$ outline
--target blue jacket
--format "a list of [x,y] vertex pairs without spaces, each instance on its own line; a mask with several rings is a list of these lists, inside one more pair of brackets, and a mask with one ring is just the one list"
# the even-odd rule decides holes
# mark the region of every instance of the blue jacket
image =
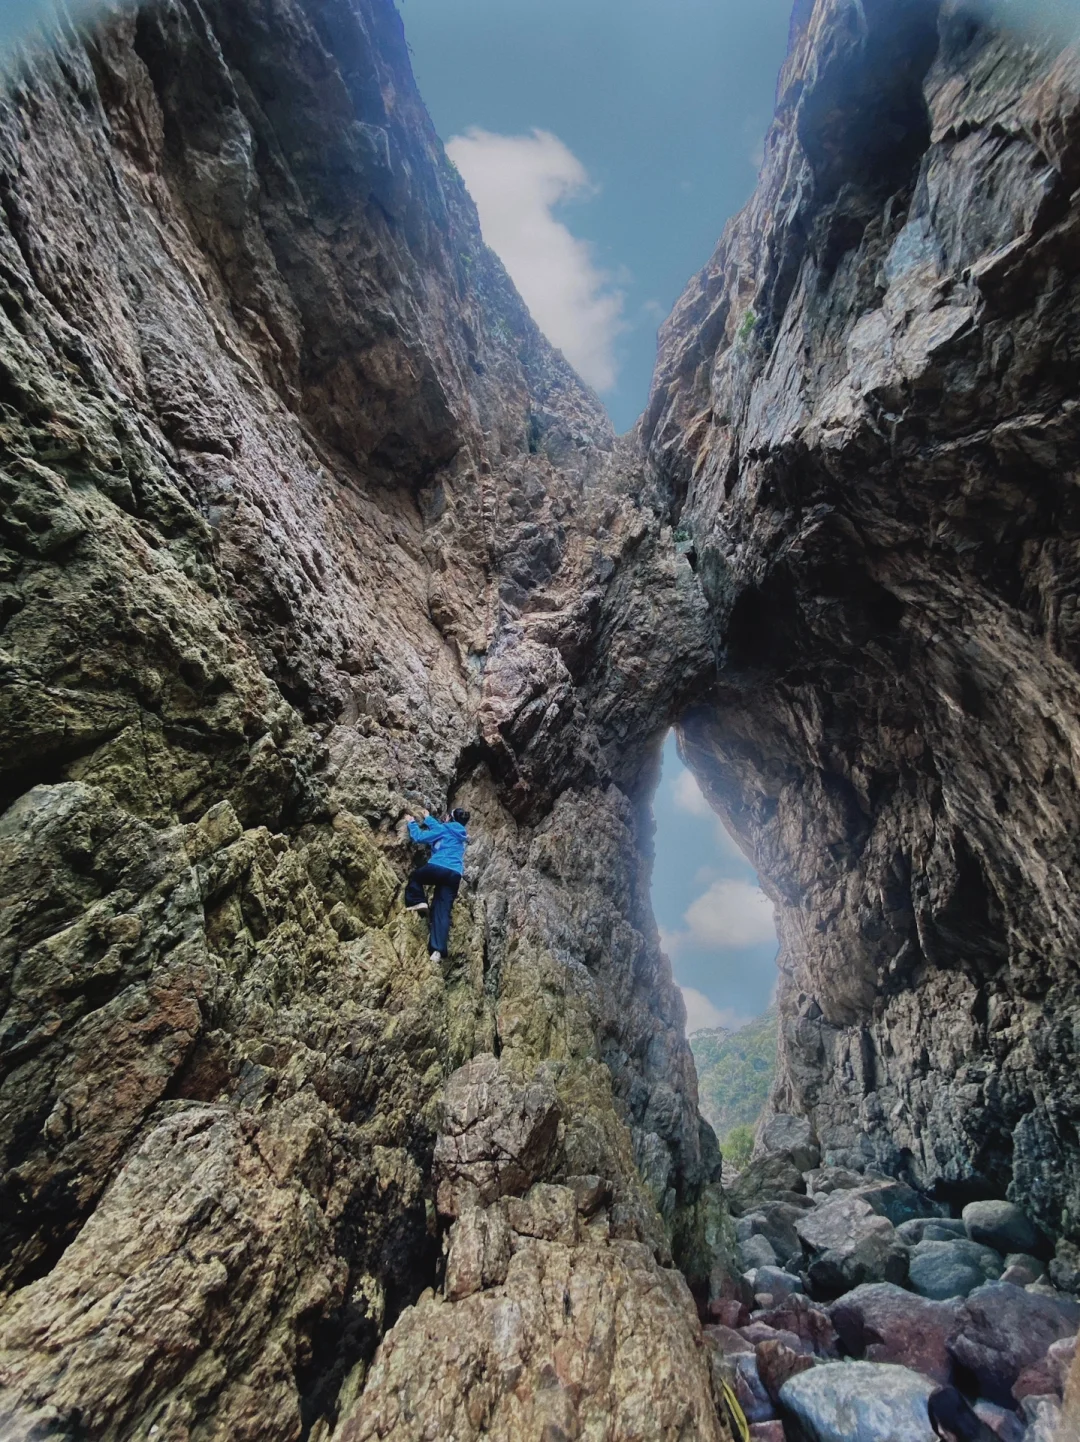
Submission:
[[430,816],[425,823],[412,822],[408,824],[409,837],[415,842],[432,846],[431,863],[460,875],[464,875],[464,854],[467,843],[466,827],[455,821],[441,822]]

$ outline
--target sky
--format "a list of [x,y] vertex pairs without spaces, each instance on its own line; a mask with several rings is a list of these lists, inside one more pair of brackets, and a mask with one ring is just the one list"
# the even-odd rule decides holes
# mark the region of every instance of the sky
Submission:
[[746,202],[753,188],[786,45],[792,0],[399,0],[418,83],[435,125],[478,204],[486,239],[503,259],[539,324],[602,396],[618,429],[629,429],[645,407],[654,362],[657,329],[694,273],[707,262],[726,220]]
[[767,1009],[777,981],[777,945],[772,905],[759,888],[755,872],[706,801],[691,772],[680,762],[673,732],[665,741],[661,778],[653,804],[656,822],[653,903],[663,947],[669,956],[687,1008],[687,1032],[720,1025],[734,1030]]

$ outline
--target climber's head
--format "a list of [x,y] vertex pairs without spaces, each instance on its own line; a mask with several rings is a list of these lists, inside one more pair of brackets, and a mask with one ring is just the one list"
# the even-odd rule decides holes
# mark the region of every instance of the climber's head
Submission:
[[470,813],[462,808],[459,807],[452,810],[450,819],[464,826],[468,824]]

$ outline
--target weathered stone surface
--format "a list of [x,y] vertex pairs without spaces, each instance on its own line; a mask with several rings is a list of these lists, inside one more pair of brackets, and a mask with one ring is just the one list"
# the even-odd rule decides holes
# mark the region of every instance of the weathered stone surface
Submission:
[[763,1203],[767,1203],[786,1193],[804,1194],[806,1189],[801,1170],[786,1152],[763,1153],[754,1158],[740,1174],[726,1193],[732,1214],[738,1217],[759,1209]]
[[[0,910],[2,1310],[9,1397],[133,1437],[157,1420],[194,1438],[321,1435],[356,1399],[380,1336],[441,1274],[432,1157],[440,1128],[475,1195],[593,1175],[604,1182],[589,1231],[644,1239],[653,1257],[678,1258],[704,1297],[732,1271],[716,1141],[700,1123],[683,1011],[648,908],[648,799],[663,731],[712,663],[699,583],[674,544],[666,497],[644,485],[633,441],[617,442],[599,404],[542,339],[493,255],[415,92],[400,20],[390,0],[164,3],[109,11],[94,33],[62,32],[56,51],[35,53],[0,95],[0,627]],[[403,812],[455,800],[474,811],[474,841],[445,965],[429,964],[422,921],[401,914],[399,887],[413,856],[399,827]],[[521,1156],[502,1156],[497,1085],[486,1099],[491,1156],[441,1122],[444,1082],[475,1057],[498,1052],[505,1075],[526,1091],[545,1075],[564,1122],[553,1142],[541,1125]],[[223,1178],[180,1227],[139,1159],[178,1115],[211,1113]],[[503,1245],[472,1235],[474,1217],[449,1241],[449,1290],[498,1287]],[[650,1365],[680,1375],[665,1347],[699,1346],[690,1314],[653,1335]],[[85,1251],[104,1228],[123,1238],[134,1283]],[[137,1309],[126,1342],[107,1299],[131,1286],[161,1313]],[[203,1165],[195,1131],[167,1169]]]
[[900,1224],[897,1228],[898,1237],[911,1248],[923,1241],[942,1242],[966,1238],[966,1229],[961,1219],[945,1218],[914,1218]]
[[1075,1336],[1054,1342],[1042,1360],[1024,1369],[1012,1387],[1012,1395],[1018,1402],[1029,1396],[1056,1395],[1059,1399],[1063,1397],[1069,1372],[1077,1355],[1077,1340]]
[[469,1296],[487,1286],[497,1285],[505,1280],[512,1254],[512,1238],[506,1208],[498,1204],[485,1208],[475,1206],[464,1209],[449,1230],[444,1289],[446,1299],[453,1301]]
[[776,1254],[772,1246],[765,1236],[758,1233],[752,1235],[745,1241],[739,1243],[739,1254],[744,1268],[755,1270],[766,1268],[775,1268],[777,1263]]
[[[6,1408],[17,1414],[39,1414],[59,1427],[76,1410],[87,1435],[135,1435],[156,1425],[167,1435],[212,1408],[232,1415],[248,1435],[286,1439],[298,1435],[300,1421],[294,1370],[304,1362],[305,1337],[312,1312],[327,1314],[349,1286],[348,1268],[334,1252],[331,1219],[307,1189],[328,1166],[318,1133],[298,1110],[287,1133],[280,1118],[268,1129],[232,1109],[188,1104],[152,1129],[50,1275],[17,1292],[0,1325],[0,1367]],[[384,1301],[373,1277],[366,1295],[358,1289],[357,1306],[378,1310]]]
[[503,1196],[524,1192],[547,1169],[556,1148],[560,1112],[554,1085],[544,1075],[525,1085],[515,1082],[492,1055],[477,1057],[455,1072],[446,1085],[443,1124],[435,1145],[434,1164],[440,1211],[455,1217],[465,1202],[474,1199],[483,1206]]
[[1080,1227],[1080,1095],[1075,958],[1080,950],[1078,652],[1073,600],[1080,555],[1072,514],[1080,365],[1070,343],[1080,309],[1077,259],[1080,60],[1061,40],[995,27],[958,0],[865,0],[859,7],[823,2],[799,7],[757,191],[662,327],[659,362],[643,428],[651,475],[672,487],[695,554],[722,664],[714,686],[680,721],[681,748],[706,792],[750,853],[779,914],[781,1043],[773,1109],[811,1117],[827,1165],[875,1167],[951,1196],[1006,1195],[1053,1235]]
[[935,1384],[907,1368],[864,1362],[826,1364],[793,1377],[780,1391],[782,1409],[794,1416],[812,1442],[879,1442],[887,1437],[892,1442],[934,1442],[925,1404]]
[[1012,1388],[1024,1370],[1043,1359],[1053,1342],[1075,1335],[1080,1318],[1080,1307],[1075,1303],[1044,1297],[1003,1282],[987,1284],[971,1294],[960,1308],[960,1326],[949,1347],[954,1359],[976,1378],[981,1394],[1000,1405],[1013,1405]]
[[942,1241],[923,1240],[911,1250],[908,1277],[908,1283],[913,1291],[924,1297],[940,1301],[965,1296],[988,1281],[998,1280],[1003,1270],[1003,1260],[997,1251],[963,1239]]
[[875,1213],[867,1201],[855,1193],[838,1192],[799,1221],[797,1231],[810,1256],[808,1277],[815,1296],[831,1299],[863,1283],[887,1281],[902,1283],[907,1277],[908,1254],[888,1219]]
[[783,1338],[764,1339],[756,1344],[755,1352],[758,1374],[765,1389],[774,1405],[778,1405],[780,1392],[785,1383],[794,1376],[818,1364],[812,1353],[800,1347],[792,1348]]
[[757,1269],[755,1279],[756,1289],[760,1292],[767,1293],[772,1297],[774,1305],[779,1305],[796,1293],[800,1293],[804,1290],[800,1277],[772,1266],[762,1266]]
[[900,1364],[942,1383],[950,1382],[953,1360],[947,1346],[959,1326],[958,1304],[928,1300],[889,1283],[860,1286],[829,1307],[829,1315],[847,1355],[873,1362]]
[[1004,1258],[1004,1268],[1000,1279],[1024,1286],[1037,1282],[1046,1275],[1046,1268],[1038,1258],[1025,1253],[1011,1253]]
[[769,1243],[777,1259],[786,1265],[802,1262],[802,1247],[797,1228],[800,1221],[805,1214],[804,1210],[785,1202],[767,1202],[747,1215],[740,1217],[736,1223],[736,1235],[741,1244],[756,1236],[761,1236]]
[[768,1119],[757,1137],[757,1148],[763,1153],[783,1153],[789,1156],[792,1162],[800,1172],[810,1171],[817,1167],[820,1160],[820,1150],[813,1135],[812,1126],[808,1118],[781,1114],[775,1114]]
[[757,1320],[780,1332],[791,1332],[807,1343],[816,1356],[827,1358],[837,1357],[837,1335],[827,1311],[802,1294],[794,1294],[781,1304],[757,1315]]
[[[668,724],[777,902],[782,935],[781,1064],[773,1110],[810,1118],[831,1175],[877,1169],[951,1200],[1006,1193],[1051,1235],[1077,1236],[1078,644],[1075,522],[1078,110],[1076,58],[928,0],[800,7],[759,192],[664,331],[656,388],[640,434],[616,441],[599,405],[540,336],[493,256],[414,91],[400,22],[390,0],[161,0],[31,58],[0,96],[0,773],[4,1380],[16,1427],[215,1437],[377,1435],[417,1426],[440,1435],[720,1436],[694,1307],[666,1263],[677,1259],[702,1298],[742,1300],[714,1137],[699,1121],[684,1014],[648,905],[649,793]],[[400,911],[405,810],[452,801],[472,808],[475,838],[445,966],[430,965],[422,922]],[[774,1246],[812,1199],[790,1154],[757,1158],[732,1198]],[[862,1241],[837,1237],[830,1285],[860,1276],[859,1244],[889,1254],[886,1217],[853,1213]],[[793,1295],[763,1323],[829,1349],[825,1313]],[[522,1226],[579,1240],[524,1240],[502,1279],[506,1196]],[[604,1199],[581,1204],[572,1178],[602,1178]]]
[[687,1436],[715,1442],[726,1436],[713,1405],[706,1352],[697,1327],[693,1301],[681,1275],[658,1267],[645,1247],[624,1241],[596,1247],[534,1242],[516,1253],[504,1284],[451,1305],[430,1294],[407,1311],[379,1348],[361,1399],[339,1425],[342,1442],[360,1442],[364,1439],[495,1438],[504,1440],[583,1433],[617,1442]]
[[972,1241],[995,1249],[1003,1255],[1010,1252],[1041,1253],[1046,1249],[1046,1238],[1025,1213],[1018,1207],[1006,1201],[977,1201],[969,1204],[964,1208],[962,1216],[968,1236]]
[[524,1237],[530,1237],[570,1244],[577,1240],[578,1232],[576,1197],[570,1188],[542,1183],[538,1183],[531,1187],[524,1198],[510,1198],[507,1204],[507,1216],[513,1231]]

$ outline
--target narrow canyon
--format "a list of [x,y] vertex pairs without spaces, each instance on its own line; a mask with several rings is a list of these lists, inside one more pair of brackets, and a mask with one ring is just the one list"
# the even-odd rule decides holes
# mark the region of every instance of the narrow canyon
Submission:
[[[1080,1436],[1080,847],[1080,46],[1052,21],[966,0],[798,0],[758,188],[662,328],[652,396],[636,430],[616,437],[600,403],[538,331],[495,255],[422,106],[393,0],[151,0],[113,7],[12,59],[0,98],[0,1240],[0,1437],[6,1442],[374,1442],[692,1442],[931,1438],[926,1396],[944,1386],[1001,1442]],[[726,1189],[716,1137],[700,1116],[683,1006],[651,912],[652,796],[670,727],[690,768],[762,877],[781,935],[779,1074],[752,1162]],[[413,858],[404,816],[466,806],[472,838],[448,956],[436,961],[400,893]],[[827,1419],[860,1384],[910,1430]]]

